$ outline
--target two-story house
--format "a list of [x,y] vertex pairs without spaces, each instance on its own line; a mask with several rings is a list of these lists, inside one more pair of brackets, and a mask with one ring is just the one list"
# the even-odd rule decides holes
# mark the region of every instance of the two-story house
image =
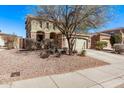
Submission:
[[[52,23],[41,20],[37,17],[35,16],[29,15],[29,17],[28,15],[25,23],[26,25],[25,29],[26,27],[26,38],[35,39],[33,40],[42,41],[44,39],[53,39],[58,41],[58,45],[60,48],[67,47],[68,47],[67,41],[66,39],[61,33],[57,27],[52,24]],[[84,34],[76,34],[76,39],[75,48],[74,46],[75,50],[77,50],[79,52],[83,49],[89,48],[90,46],[90,35]]]

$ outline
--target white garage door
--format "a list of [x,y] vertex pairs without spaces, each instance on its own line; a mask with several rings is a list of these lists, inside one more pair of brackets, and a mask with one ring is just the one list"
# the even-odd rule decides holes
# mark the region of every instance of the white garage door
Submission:
[[87,40],[83,39],[76,39],[75,49],[79,52],[83,51],[82,50],[82,49],[86,49],[87,47]]
[[[74,49],[77,50],[79,53],[83,50],[81,49],[86,49],[87,47],[87,40],[83,39],[76,39],[76,44],[75,42]],[[65,47],[68,47],[68,44],[66,39],[65,42]]]
[[4,46],[4,39],[3,41],[0,37],[0,46]]

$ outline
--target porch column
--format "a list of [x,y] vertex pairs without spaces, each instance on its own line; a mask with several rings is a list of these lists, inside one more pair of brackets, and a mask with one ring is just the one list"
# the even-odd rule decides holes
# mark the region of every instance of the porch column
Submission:
[[37,40],[36,39],[36,32],[31,32],[31,39]]
[[50,33],[45,33],[45,39],[50,39]]

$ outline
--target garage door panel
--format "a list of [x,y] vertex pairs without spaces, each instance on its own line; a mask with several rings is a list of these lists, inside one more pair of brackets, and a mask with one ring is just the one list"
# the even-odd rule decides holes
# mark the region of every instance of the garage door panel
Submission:
[[81,52],[82,49],[86,49],[87,43],[88,42],[84,39],[76,39],[76,43],[75,48],[78,52]]

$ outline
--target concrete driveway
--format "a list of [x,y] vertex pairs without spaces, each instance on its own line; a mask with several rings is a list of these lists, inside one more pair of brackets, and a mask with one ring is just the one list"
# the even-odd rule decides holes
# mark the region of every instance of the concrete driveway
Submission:
[[116,64],[120,63],[124,63],[124,56],[122,55],[109,53],[95,50],[88,49],[87,51],[87,55],[93,57],[107,62],[113,64],[118,63]]
[[32,88],[30,87],[37,88],[106,88],[117,87],[123,84],[124,84],[124,56],[113,54],[88,49],[87,51],[87,55],[104,61],[110,63],[110,65],[103,66],[99,67],[93,68],[83,70],[75,71],[77,72],[72,72],[64,74],[54,75],[49,76],[41,77],[25,80],[17,81],[8,83],[1,85],[0,86],[1,87],[21,88],[25,87],[26,88]]
[[0,48],[0,51],[3,51],[5,49]]

